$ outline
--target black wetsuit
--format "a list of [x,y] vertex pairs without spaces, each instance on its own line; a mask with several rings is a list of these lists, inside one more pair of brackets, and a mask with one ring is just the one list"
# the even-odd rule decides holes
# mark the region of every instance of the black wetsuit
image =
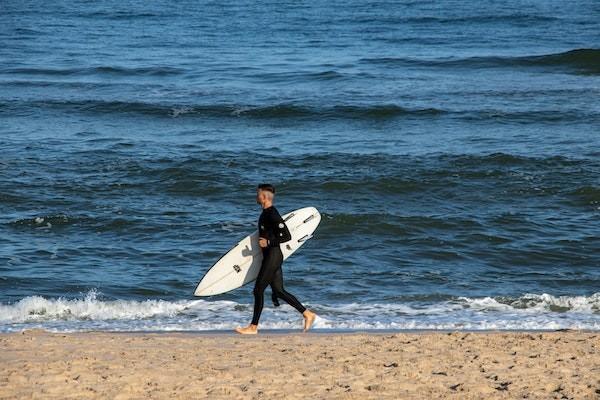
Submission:
[[262,248],[263,258],[261,268],[256,281],[253,293],[255,298],[254,309],[252,324],[257,325],[264,305],[264,292],[267,286],[271,285],[273,296],[273,301],[276,306],[278,305],[277,298],[282,299],[295,308],[302,314],[306,309],[294,296],[286,291],[283,286],[283,278],[281,266],[283,261],[283,255],[280,248],[280,243],[284,243],[291,240],[291,235],[285,223],[275,207],[271,206],[263,210],[259,218],[258,225],[259,237],[268,239],[268,247]]

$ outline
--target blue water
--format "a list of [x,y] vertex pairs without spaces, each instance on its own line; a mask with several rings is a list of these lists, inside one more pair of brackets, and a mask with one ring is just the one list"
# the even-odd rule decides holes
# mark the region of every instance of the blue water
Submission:
[[[319,314],[317,329],[515,329],[600,328],[600,4],[596,1],[423,1],[379,2],[354,0],[223,4],[219,2],[54,2],[2,1],[0,14],[0,332],[37,327],[52,330],[182,330],[227,329],[249,322],[252,306],[252,285],[210,299],[191,296],[200,277],[233,244],[254,230],[259,211],[254,201],[255,184],[271,181],[277,188],[280,212],[315,205],[324,216],[314,238],[283,265],[286,288]],[[267,303],[261,324],[268,328],[300,328],[299,315],[287,304],[276,310]]]

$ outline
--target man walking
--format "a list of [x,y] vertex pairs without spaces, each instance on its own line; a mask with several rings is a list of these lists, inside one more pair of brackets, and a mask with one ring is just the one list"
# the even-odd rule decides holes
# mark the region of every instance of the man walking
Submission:
[[251,324],[244,328],[239,327],[235,330],[241,334],[256,334],[258,330],[258,325],[264,302],[264,292],[267,286],[271,286],[273,294],[273,300],[275,307],[279,305],[277,299],[282,299],[301,313],[304,318],[304,332],[309,331],[317,315],[307,309],[299,302],[297,298],[284,289],[282,270],[283,255],[279,245],[291,240],[291,235],[281,216],[273,204],[275,189],[271,184],[260,184],[257,189],[256,201],[263,209],[258,221],[259,243],[263,256],[261,268],[257,278],[253,292],[254,296],[254,310]]

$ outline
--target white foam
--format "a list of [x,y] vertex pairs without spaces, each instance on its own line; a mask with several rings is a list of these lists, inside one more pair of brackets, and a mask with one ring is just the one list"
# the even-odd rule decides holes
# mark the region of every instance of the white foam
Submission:
[[120,320],[141,319],[157,317],[172,317],[204,301],[202,300],[169,302],[162,300],[153,300],[139,301],[125,300],[105,301],[97,300],[97,291],[91,291],[82,299],[48,299],[38,296],[27,297],[11,305],[0,305],[0,323],[19,323],[58,320]]
[[553,296],[549,294],[529,294],[529,293],[515,299],[508,299],[502,302],[490,297],[480,298],[468,298],[464,297],[458,298],[472,308],[482,310],[502,310],[506,311],[511,310],[548,311],[555,311],[560,308],[566,311],[572,312],[595,313],[600,312],[600,293],[596,293],[590,296]]
[[187,114],[188,113],[193,112],[193,108],[189,107],[176,107],[171,110],[171,116],[172,118],[176,118],[181,115]]
[[[517,298],[497,298],[487,297],[475,298],[461,297],[448,301],[433,303],[346,303],[325,305],[309,304],[310,308],[315,309],[320,316],[315,323],[315,329],[554,329],[583,329],[600,330],[600,292],[589,296],[554,296],[547,294],[526,294]],[[179,300],[175,301],[157,300],[102,300],[96,291],[92,291],[78,299],[50,299],[37,296],[28,297],[11,304],[0,304],[0,331],[17,331],[36,327],[54,331],[108,330],[121,331],[136,331],[147,330],[168,331],[229,330],[247,323],[252,314],[252,304],[221,300]],[[287,305],[274,309],[266,305],[261,320],[261,327],[267,329],[300,329],[303,320],[295,310]]]

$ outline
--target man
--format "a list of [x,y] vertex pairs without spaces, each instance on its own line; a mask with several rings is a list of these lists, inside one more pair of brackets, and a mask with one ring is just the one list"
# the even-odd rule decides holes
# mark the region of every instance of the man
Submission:
[[263,256],[262,264],[254,288],[254,310],[251,324],[243,328],[239,327],[235,330],[241,334],[256,334],[258,330],[258,325],[264,302],[264,292],[267,286],[271,286],[274,306],[279,306],[278,299],[282,299],[302,313],[304,320],[304,332],[309,331],[317,315],[307,309],[291,294],[284,289],[282,271],[283,255],[280,248],[280,244],[291,240],[291,235],[282,218],[273,204],[275,189],[271,184],[260,184],[257,189],[256,201],[263,209],[258,221],[259,243]]

